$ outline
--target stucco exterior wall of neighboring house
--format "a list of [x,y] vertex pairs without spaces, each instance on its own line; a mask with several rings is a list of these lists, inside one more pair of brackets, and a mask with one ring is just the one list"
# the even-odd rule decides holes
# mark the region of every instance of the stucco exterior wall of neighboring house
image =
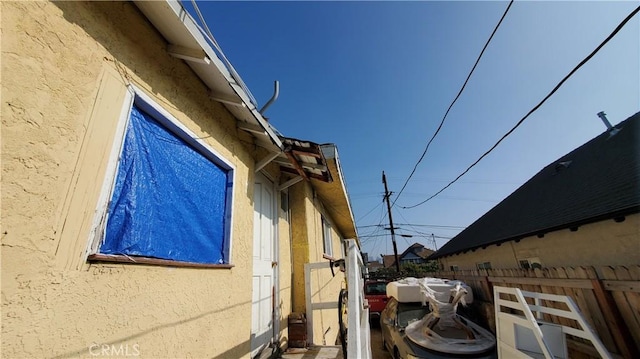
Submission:
[[[339,292],[344,286],[344,273],[334,267],[335,277],[332,276],[328,260],[322,257],[325,253],[323,242],[323,216],[331,225],[331,239],[333,251],[332,256],[337,259],[343,258],[342,234],[337,230],[329,213],[324,208],[322,201],[318,198],[312,185],[308,182],[300,182],[289,189],[289,197],[292,209],[295,205],[296,211],[291,212],[293,268],[293,312],[306,313],[306,289],[304,264],[309,263],[326,262],[326,268],[311,271],[311,299],[312,303],[337,302]],[[338,335],[338,318],[336,309],[326,309],[313,311],[313,338],[307,338],[314,343],[333,345]]]
[[541,239],[536,236],[524,238],[517,242],[511,241],[503,243],[499,246],[491,245],[461,254],[444,257],[438,259],[445,270],[449,270],[452,266],[456,266],[459,270],[476,269],[478,264],[483,265],[489,261],[491,268],[515,268],[520,267],[520,260],[527,260],[531,263],[538,261],[544,267],[589,266],[593,266],[597,269],[601,266],[634,265],[640,262],[640,214],[634,214],[625,217],[623,222],[618,223],[613,220],[608,220],[579,226],[576,232],[567,229],[546,233]]
[[[221,104],[210,100],[205,87],[184,62],[167,54],[165,41],[131,2],[2,2],[2,13],[2,356],[7,358],[40,357],[89,357],[105,347],[143,357],[192,357],[237,358],[249,356],[250,348],[252,277],[253,168],[255,160],[250,136],[236,129],[235,120]],[[128,84],[133,84],[203,140],[235,167],[232,232],[231,269],[202,269],[104,263],[87,264],[86,256],[90,230],[104,177],[116,127]],[[288,305],[288,272],[283,272],[280,289],[282,318],[286,318],[290,309]],[[288,243],[280,245],[280,259],[284,264],[289,260]],[[280,231],[281,240],[288,236],[287,229]]]

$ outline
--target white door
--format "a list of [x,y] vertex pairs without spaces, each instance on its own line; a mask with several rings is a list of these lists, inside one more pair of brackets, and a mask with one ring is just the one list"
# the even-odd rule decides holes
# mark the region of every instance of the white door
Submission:
[[252,307],[251,356],[253,357],[269,344],[273,336],[273,297],[275,280],[273,262],[275,262],[274,254],[276,215],[274,191],[273,184],[262,175],[257,174],[254,190],[254,224],[253,247],[253,284]]

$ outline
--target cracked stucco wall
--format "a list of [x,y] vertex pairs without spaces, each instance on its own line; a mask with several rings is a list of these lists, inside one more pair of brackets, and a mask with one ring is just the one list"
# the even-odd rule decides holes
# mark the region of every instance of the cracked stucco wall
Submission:
[[[252,241],[252,201],[254,150],[250,137],[236,129],[234,120],[224,107],[208,99],[205,87],[182,61],[171,57],[165,51],[166,43],[130,2],[1,2],[2,30],[2,241],[2,358],[132,357],[165,358],[183,357],[232,358],[247,357],[250,349]],[[232,269],[196,269],[114,264],[87,264],[84,257],[89,238],[89,229],[106,169],[106,162],[121,105],[121,100],[127,83],[135,84],[235,166]],[[101,350],[104,345],[111,348],[109,353]]]

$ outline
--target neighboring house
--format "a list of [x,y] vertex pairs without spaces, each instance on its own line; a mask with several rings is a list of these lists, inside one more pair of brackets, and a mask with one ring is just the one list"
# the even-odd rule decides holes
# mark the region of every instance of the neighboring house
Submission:
[[370,273],[374,273],[377,271],[381,268],[384,268],[384,265],[381,263],[377,261],[371,261],[367,263],[368,272],[369,271]]
[[548,165],[500,203],[443,246],[429,259],[438,259],[443,269],[456,270],[483,268],[533,268],[540,267],[636,265],[640,262],[640,112]]
[[[427,262],[429,260],[427,258],[434,253],[434,251],[426,248],[421,243],[415,243],[410,246],[402,253],[398,257],[400,264],[401,265],[409,263],[422,264]],[[389,268],[395,266],[395,255],[382,255],[384,268]]]
[[[310,285],[316,301],[336,301],[345,276],[339,270],[333,278],[326,258],[339,259],[343,256],[343,240],[357,236],[336,147],[283,137],[264,119],[236,72],[210,44],[178,1],[135,2],[2,2],[2,71],[2,357],[9,358],[122,356],[236,358],[253,356],[272,343],[286,346],[288,314],[305,311],[305,286]],[[320,310],[310,338],[334,344],[338,326],[337,309]],[[301,268],[305,263],[327,261],[327,268],[307,283]]]
[[395,256],[393,255],[381,255],[383,262],[383,267],[386,268],[390,268],[395,266]]
[[420,264],[426,263],[429,256],[435,251],[425,248],[423,244],[415,243],[409,247],[399,256],[399,260],[401,265],[409,263]]

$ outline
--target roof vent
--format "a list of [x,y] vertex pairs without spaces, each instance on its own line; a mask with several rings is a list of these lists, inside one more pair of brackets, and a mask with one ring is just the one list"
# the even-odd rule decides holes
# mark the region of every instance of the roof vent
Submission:
[[597,115],[603,122],[609,131],[613,129],[613,127],[608,120],[604,111],[602,111],[597,114]]
[[602,112],[597,113],[597,115],[603,122],[607,128],[607,130],[610,134],[610,136],[612,136],[616,134],[619,130],[612,126],[608,119],[607,119],[606,115],[604,111],[600,111]]
[[555,173],[558,173],[567,168],[571,165],[572,161],[570,160],[566,161],[564,161],[558,162],[555,166]]

